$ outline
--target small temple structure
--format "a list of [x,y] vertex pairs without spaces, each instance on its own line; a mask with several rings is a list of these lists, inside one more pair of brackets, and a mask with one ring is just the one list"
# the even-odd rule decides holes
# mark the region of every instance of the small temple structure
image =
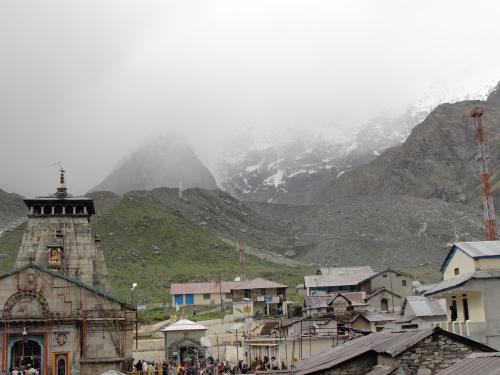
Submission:
[[90,219],[95,213],[93,199],[85,197],[74,197],[68,194],[65,182],[65,171],[61,167],[59,185],[53,195],[24,200],[29,211],[28,219],[14,269],[8,273],[0,276],[0,373],[7,373],[13,369],[30,366],[36,368],[40,375],[99,374],[108,370],[126,371],[131,368],[132,358],[133,332],[136,321],[136,308],[110,294],[104,255],[97,237],[93,236],[90,226]]

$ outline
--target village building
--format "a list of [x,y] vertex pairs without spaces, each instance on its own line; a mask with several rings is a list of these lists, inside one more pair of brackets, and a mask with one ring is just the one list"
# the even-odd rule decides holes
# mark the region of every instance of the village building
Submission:
[[447,321],[446,301],[443,299],[430,299],[423,296],[409,296],[404,299],[401,313],[402,319],[398,322],[401,326],[402,329],[408,329],[412,328],[419,329],[429,328],[433,327],[436,321]]
[[182,364],[189,362],[193,363],[197,360],[205,358],[206,353],[206,349],[201,342],[207,330],[207,327],[195,322],[186,319],[182,319],[163,329],[165,344],[165,356],[166,360]]
[[170,287],[170,292],[172,299],[172,306],[203,306],[220,305],[221,301],[224,303],[232,302],[232,295],[231,291],[232,287],[236,286],[237,282],[229,282],[224,281],[220,282],[179,283],[172,283]]
[[234,314],[243,316],[248,315],[287,315],[287,286],[277,282],[261,278],[257,278],[250,280],[224,282],[186,283],[172,283],[170,290],[173,305],[182,306],[194,306],[219,305],[222,299],[223,303],[233,303]]
[[349,292],[339,293],[341,292],[331,295],[305,296],[304,300],[303,316],[314,317],[322,317],[331,315],[335,312],[340,312],[353,311],[351,312],[367,311],[368,304],[365,301],[365,292]]
[[475,352],[494,352],[495,350],[485,345],[467,338],[436,328],[421,330],[414,330],[385,333],[373,333],[363,337],[348,341],[301,362],[297,363],[295,369],[285,372],[296,375],[319,374],[373,374],[420,374],[433,375]]
[[339,292],[363,292],[367,295],[365,301],[368,305],[368,310],[375,311],[397,313],[401,312],[401,305],[404,297],[413,295],[413,283],[415,279],[412,275],[401,272],[388,269],[380,272],[375,272],[370,266],[363,266],[359,267],[337,267],[321,268],[316,275],[304,276],[304,294],[307,296],[313,296],[328,295]]
[[478,241],[476,242],[463,242],[454,244],[450,250],[441,268],[443,276],[443,281],[437,284],[424,294],[435,299],[443,298],[446,300],[447,320],[435,323],[442,328],[466,336],[500,350],[500,241]]
[[67,193],[64,181],[64,171],[61,170],[60,182],[56,193],[50,196],[24,200],[29,211],[27,224],[14,269],[0,277],[0,371],[6,373],[13,368],[31,365],[43,375],[55,374],[66,375],[78,372],[83,375],[93,375],[109,370],[128,370],[132,362],[133,333],[136,322],[135,308],[109,293],[106,268],[103,253],[90,229],[90,218],[94,213],[93,199],[72,197]]
[[349,326],[352,331],[358,333],[365,333],[387,331],[393,331],[398,328],[396,322],[400,319],[399,315],[388,313],[383,313],[368,311],[362,312],[354,316],[349,323]]

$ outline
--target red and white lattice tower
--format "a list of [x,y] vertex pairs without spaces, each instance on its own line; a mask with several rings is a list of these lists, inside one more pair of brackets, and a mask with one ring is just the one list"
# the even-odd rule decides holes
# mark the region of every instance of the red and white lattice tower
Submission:
[[479,145],[477,158],[479,162],[480,168],[483,197],[485,228],[486,240],[498,240],[498,236],[496,222],[493,200],[489,181],[490,177],[488,165],[489,158],[486,145],[482,123],[482,116],[484,112],[482,108],[476,107],[470,112],[475,124],[475,134]]

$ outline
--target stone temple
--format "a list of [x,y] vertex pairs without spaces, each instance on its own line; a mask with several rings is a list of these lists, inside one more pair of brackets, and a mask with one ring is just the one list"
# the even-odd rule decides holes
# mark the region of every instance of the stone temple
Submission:
[[68,194],[65,185],[63,169],[55,195],[24,200],[29,211],[27,224],[14,269],[8,273],[0,276],[0,372],[5,373],[15,367],[29,366],[37,368],[42,375],[66,375],[70,374],[97,375],[108,370],[129,370],[132,362],[133,333],[136,322],[135,308],[110,294],[103,252],[96,237],[91,233],[90,218],[95,212],[92,199],[84,197],[74,197]]

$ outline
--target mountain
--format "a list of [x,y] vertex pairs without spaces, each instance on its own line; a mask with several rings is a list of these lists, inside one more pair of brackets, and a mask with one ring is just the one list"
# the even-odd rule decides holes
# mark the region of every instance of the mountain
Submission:
[[210,172],[201,162],[190,147],[180,138],[172,136],[160,138],[140,148],[124,161],[109,175],[91,191],[109,191],[119,194],[124,194],[130,191],[139,190],[148,190],[160,187],[176,187],[189,188],[196,187],[208,189],[217,189],[217,184]]
[[18,223],[24,219],[26,215],[27,211],[26,207],[23,202],[23,197],[17,194],[13,193],[8,193],[0,189],[0,233],[5,229],[12,226],[13,223]]
[[239,139],[233,139],[228,150],[219,162],[215,174],[220,187],[242,201],[256,201],[272,203],[305,204],[311,203],[316,195],[342,174],[374,159],[388,148],[404,141],[410,132],[412,127],[421,121],[429,111],[424,108],[411,107],[401,115],[393,118],[379,117],[369,121],[352,134],[341,133],[331,134],[331,130],[316,131],[312,130],[292,130],[264,135],[250,131],[243,133]]
[[464,101],[456,103],[440,105],[427,116],[424,121],[413,129],[410,135],[403,144],[389,149],[373,161],[345,174],[322,191],[319,196],[319,201],[324,203],[369,195],[390,194],[403,194],[426,198],[437,198],[451,202],[459,202],[481,206],[481,187],[478,163],[475,159],[478,147],[470,114],[473,107],[480,106],[484,108],[483,122],[490,158],[491,183],[496,205],[500,207],[500,87],[499,86],[489,95],[486,101]]

